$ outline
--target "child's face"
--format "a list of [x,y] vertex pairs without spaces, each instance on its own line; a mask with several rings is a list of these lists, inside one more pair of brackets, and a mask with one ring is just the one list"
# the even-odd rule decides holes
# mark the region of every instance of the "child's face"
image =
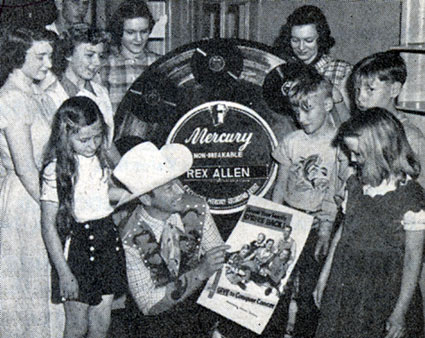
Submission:
[[91,125],[83,127],[76,133],[70,135],[70,140],[73,151],[78,155],[80,155],[89,158],[95,155],[102,142],[103,138],[103,132],[102,127],[100,119]]
[[355,102],[358,109],[362,111],[375,107],[385,108],[386,109],[392,111],[394,107],[394,102],[399,93],[398,87],[396,83],[391,83],[388,81],[382,81],[376,77],[370,78],[362,77],[356,81],[355,88]]
[[96,45],[93,45],[89,43],[79,43],[75,48],[71,57],[68,58],[68,66],[77,79],[80,79],[88,81],[92,80],[97,73],[99,69],[103,62],[103,58],[104,46],[102,42]]
[[361,167],[364,162],[364,157],[361,153],[359,146],[359,139],[356,137],[345,137],[344,139],[344,143],[350,153],[350,161],[358,166]]
[[328,115],[332,107],[332,99],[326,96],[326,95],[321,89],[317,92],[308,94],[304,100],[297,106],[293,105],[293,109],[295,113],[297,121],[306,134],[314,134],[321,130],[326,124],[328,120]]

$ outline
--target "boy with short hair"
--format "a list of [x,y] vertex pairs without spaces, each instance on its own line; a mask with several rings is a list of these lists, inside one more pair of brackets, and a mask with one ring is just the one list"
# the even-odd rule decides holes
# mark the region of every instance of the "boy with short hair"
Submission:
[[310,337],[314,336],[318,315],[312,296],[321,268],[319,257],[326,254],[333,225],[337,211],[337,206],[334,197],[342,187],[349,173],[346,159],[332,144],[337,129],[330,113],[333,109],[332,86],[326,79],[313,70],[309,70],[299,75],[290,85],[288,96],[298,123],[301,129],[292,132],[284,137],[272,154],[279,164],[278,176],[272,196],[273,201],[280,204],[284,203],[290,206],[315,216],[315,225],[311,231],[297,264],[297,269],[299,273],[299,296],[297,300],[298,309],[294,337]]
[[405,62],[398,52],[389,51],[373,54],[359,61],[354,67],[352,77],[353,77],[354,97],[356,107],[362,111],[374,107],[385,108],[398,118],[403,125],[410,145],[420,161],[422,169],[417,181],[425,188],[425,138],[421,130],[411,123],[406,114],[400,111],[396,107],[396,101],[407,78],[407,71]]
[[[398,52],[390,51],[386,51],[373,54],[359,61],[355,66],[352,74],[355,104],[358,109],[362,111],[374,107],[378,107],[386,109],[399,119],[403,126],[408,140],[421,165],[421,170],[417,182],[423,187],[425,187],[425,137],[421,130],[414,125],[408,118],[406,114],[398,110],[396,106],[396,101],[407,78],[407,70],[405,62]],[[425,308],[425,265],[424,263],[419,283]]]

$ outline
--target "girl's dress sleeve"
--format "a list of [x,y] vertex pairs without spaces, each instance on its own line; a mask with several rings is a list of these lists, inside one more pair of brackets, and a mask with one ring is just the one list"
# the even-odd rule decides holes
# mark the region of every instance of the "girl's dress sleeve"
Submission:
[[43,201],[47,201],[59,203],[57,192],[56,173],[56,162],[50,162],[45,168],[42,177],[41,195],[40,200]]
[[31,106],[32,100],[21,92],[17,90],[12,90],[4,93],[0,99],[1,106],[0,111],[0,128],[4,129],[11,125],[17,126],[18,125],[31,125],[33,122],[34,116],[32,113],[33,108]]
[[421,210],[418,212],[408,211],[404,216],[402,222],[402,223],[404,230],[409,231],[418,231],[425,230],[425,210]]

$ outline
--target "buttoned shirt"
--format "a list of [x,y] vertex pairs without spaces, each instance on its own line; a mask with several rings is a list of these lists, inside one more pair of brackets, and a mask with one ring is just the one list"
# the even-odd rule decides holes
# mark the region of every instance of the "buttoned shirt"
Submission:
[[130,58],[125,56],[121,53],[112,53],[108,58],[108,62],[101,68],[101,76],[104,86],[108,89],[110,98],[114,112],[116,111],[120,103],[127,91],[135,80],[153,63],[160,57],[160,55],[145,49],[144,53],[141,57]]
[[[123,244],[126,256],[127,273],[130,291],[138,306],[144,314],[148,314],[150,309],[164,298],[166,294],[166,286],[157,286],[152,279],[150,270],[145,264],[137,248],[130,245],[129,241],[126,241],[126,236],[124,233],[123,240]],[[208,210],[205,218],[200,245],[201,253],[223,244],[223,241],[212,217]],[[151,217],[142,206],[139,206],[128,221],[134,223],[134,227],[138,227],[143,222],[149,226],[153,233],[157,242],[160,243],[161,236],[165,226],[165,222]],[[179,214],[174,214],[170,217],[176,217],[174,221],[183,226],[181,218]]]

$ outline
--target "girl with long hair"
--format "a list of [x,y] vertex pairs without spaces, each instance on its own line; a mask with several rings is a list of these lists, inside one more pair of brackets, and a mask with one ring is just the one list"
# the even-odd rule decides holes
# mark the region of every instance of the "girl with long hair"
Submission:
[[338,338],[383,337],[390,338],[403,337],[423,337],[423,320],[420,294],[417,285],[422,262],[425,222],[425,208],[424,189],[415,181],[420,171],[420,165],[408,142],[402,125],[391,113],[381,108],[374,108],[358,113],[340,126],[335,142],[348,152],[353,163],[357,169],[357,175],[351,177],[347,183],[346,196],[343,206],[345,210],[345,218],[335,237],[315,291],[315,299],[321,310],[321,316],[316,337]]
[[64,337],[105,337],[109,326],[112,302],[115,295],[125,290],[126,279],[124,254],[120,238],[111,216],[113,210],[109,199],[120,196],[120,189],[112,187],[110,183],[110,165],[107,155],[107,125],[97,105],[88,97],[74,97],[65,101],[58,110],[53,123],[51,135],[44,159],[41,200],[42,221],[42,235],[57,275],[52,284],[53,302],[64,302],[66,319]]

